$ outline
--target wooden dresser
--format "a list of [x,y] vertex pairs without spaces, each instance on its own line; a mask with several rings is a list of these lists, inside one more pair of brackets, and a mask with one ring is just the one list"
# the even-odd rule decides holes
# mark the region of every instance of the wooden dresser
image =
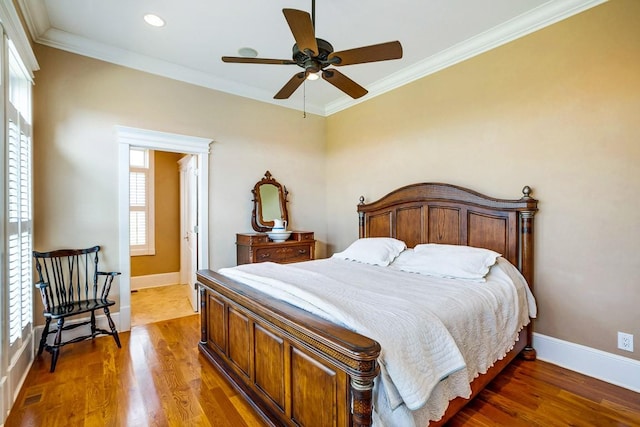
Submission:
[[267,233],[239,233],[236,235],[237,255],[237,265],[252,263],[266,262],[289,263],[313,260],[315,252],[315,241],[313,232],[293,231],[289,239],[283,242],[274,242],[269,239]]

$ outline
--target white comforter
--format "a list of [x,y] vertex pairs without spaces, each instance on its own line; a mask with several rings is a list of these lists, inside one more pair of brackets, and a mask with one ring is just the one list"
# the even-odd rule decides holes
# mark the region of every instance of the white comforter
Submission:
[[404,426],[414,415],[408,410],[425,409],[418,413],[421,423],[427,419],[438,419],[444,413],[448,400],[458,395],[470,396],[469,382],[477,375],[484,372],[511,349],[520,329],[529,322],[529,315],[535,316],[535,304],[526,284],[515,268],[501,258],[483,283],[438,278],[332,258],[323,260],[287,265],[268,263],[251,264],[219,270],[223,274],[378,341],[382,349],[379,359],[385,398],[377,394],[375,425],[396,424],[400,418]]

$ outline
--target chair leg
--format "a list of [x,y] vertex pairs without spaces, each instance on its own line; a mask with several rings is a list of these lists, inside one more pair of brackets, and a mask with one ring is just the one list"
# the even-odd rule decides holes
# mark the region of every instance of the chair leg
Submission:
[[46,321],[41,337],[37,354],[37,357],[41,355],[46,345],[46,341],[49,333],[51,318],[47,316]]
[[57,330],[56,335],[54,340],[54,344],[51,350],[52,358],[50,372],[54,372],[57,362],[61,341],[62,334],[62,330],[64,325],[64,318],[59,318],[57,322]]
[[110,312],[108,307],[104,307],[104,312],[107,318],[108,323],[115,341],[119,349],[120,347],[121,349],[121,344],[119,339],[118,332],[112,319],[110,315]]
[[90,319],[91,333],[91,337],[93,340],[96,336],[96,324],[95,311],[93,310],[92,309]]

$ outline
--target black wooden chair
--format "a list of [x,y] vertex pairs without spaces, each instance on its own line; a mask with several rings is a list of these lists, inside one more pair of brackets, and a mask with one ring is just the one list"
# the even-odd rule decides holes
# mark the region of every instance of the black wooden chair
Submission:
[[[38,350],[38,356],[46,349],[52,356],[50,371],[54,373],[59,353],[60,347],[104,334],[112,335],[117,345],[121,349],[120,340],[109,310],[116,301],[109,300],[108,295],[114,279],[120,272],[103,272],[98,270],[98,254],[100,246],[85,249],[64,249],[47,252],[33,252],[39,282],[35,285],[40,290],[44,308],[45,324]],[[90,324],[91,333],[63,341],[62,332],[79,327]],[[95,310],[104,310],[111,331],[96,327]],[[65,320],[70,317],[84,315],[76,322],[65,325]],[[55,333],[55,338],[52,345],[47,344],[47,335]],[[52,319],[57,321],[57,329],[49,330]],[[90,313],[90,319],[86,319],[86,313]]]

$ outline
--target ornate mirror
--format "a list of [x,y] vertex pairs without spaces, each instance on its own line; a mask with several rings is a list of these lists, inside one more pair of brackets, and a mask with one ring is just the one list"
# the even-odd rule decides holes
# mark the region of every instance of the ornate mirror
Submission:
[[269,171],[266,171],[264,178],[257,182],[252,190],[254,205],[252,215],[252,226],[255,231],[260,232],[270,231],[274,224],[274,219],[282,219],[288,222],[288,214],[286,205],[288,192],[285,187],[273,179]]

